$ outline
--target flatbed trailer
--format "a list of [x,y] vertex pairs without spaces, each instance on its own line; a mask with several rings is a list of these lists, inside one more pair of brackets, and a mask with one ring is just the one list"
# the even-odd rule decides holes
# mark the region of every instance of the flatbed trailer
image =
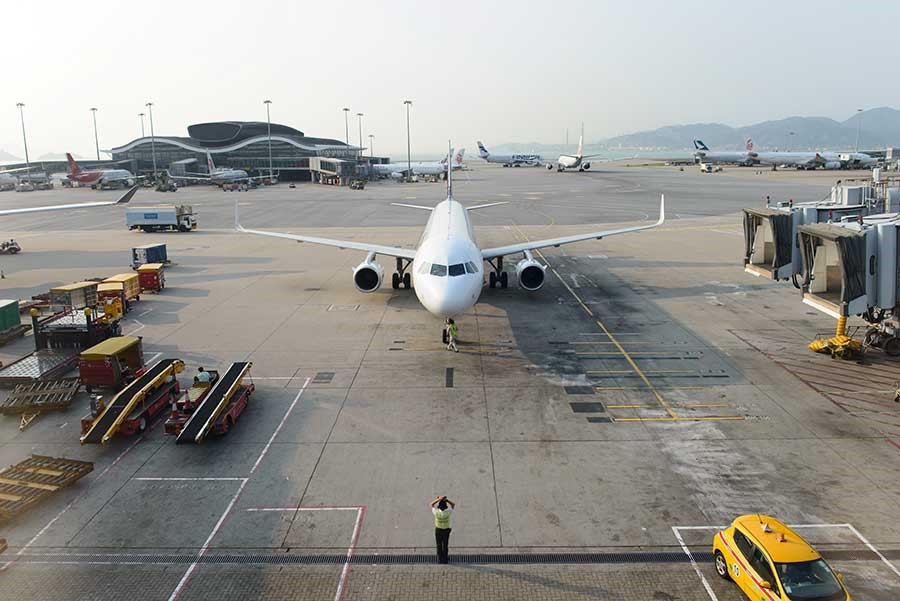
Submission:
[[81,461],[37,455],[33,455],[28,459],[0,472],[0,522],[7,521],[61,489],[74,483],[93,470],[93,463]]
[[209,433],[224,434],[234,424],[246,407],[250,396],[255,388],[252,382],[248,385],[244,385],[243,380],[252,366],[252,362],[234,362],[218,379],[204,396],[199,404],[183,425],[175,443],[180,444],[192,442],[199,445]]
[[164,359],[148,368],[113,398],[110,402],[96,418],[86,418],[82,420],[82,431],[81,444],[106,444],[119,431],[127,435],[146,429],[149,421],[163,410],[180,392],[179,384],[175,375],[183,371],[184,365],[180,359]]
[[48,411],[68,409],[81,386],[79,378],[67,378],[62,380],[40,381],[17,385],[7,399],[0,404],[0,414],[13,415],[21,415],[19,430],[24,430],[40,415]]
[[57,349],[43,349],[29,354],[0,369],[0,385],[11,385],[25,383],[31,383],[36,381],[49,379],[64,374],[77,365],[78,357],[77,349],[65,348]]

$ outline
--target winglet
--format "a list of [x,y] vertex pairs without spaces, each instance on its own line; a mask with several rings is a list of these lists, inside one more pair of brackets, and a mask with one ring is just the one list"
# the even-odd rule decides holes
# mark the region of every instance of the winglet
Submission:
[[659,217],[658,222],[657,220],[656,226],[662,225],[665,220],[665,198],[664,194],[661,194],[660,210]]
[[136,185],[132,187],[117,200],[115,204],[125,204],[129,202],[135,194],[140,187]]

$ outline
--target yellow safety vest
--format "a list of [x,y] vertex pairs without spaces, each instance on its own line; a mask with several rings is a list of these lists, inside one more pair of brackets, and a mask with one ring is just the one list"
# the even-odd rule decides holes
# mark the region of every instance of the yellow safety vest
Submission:
[[439,529],[450,529],[450,513],[449,509],[443,510],[437,509],[434,514],[435,527]]

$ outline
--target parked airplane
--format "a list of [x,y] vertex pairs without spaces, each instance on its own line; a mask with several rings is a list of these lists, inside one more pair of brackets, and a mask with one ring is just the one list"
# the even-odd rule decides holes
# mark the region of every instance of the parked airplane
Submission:
[[477,141],[479,152],[479,156],[488,163],[497,163],[501,164],[505,167],[536,166],[542,166],[544,161],[540,154],[515,154],[499,155],[491,154],[484,146],[481,141]]
[[454,151],[452,148],[451,152],[440,161],[425,161],[415,162],[408,165],[404,163],[376,164],[371,166],[374,174],[384,177],[400,178],[410,175],[409,171],[411,170],[413,175],[435,175],[442,176],[446,174],[447,168],[448,157],[453,156],[452,167],[455,170],[462,169],[464,165],[463,160],[464,158],[465,148]]
[[469,212],[506,203],[498,202],[466,207],[453,198],[451,173],[448,177],[446,199],[434,207],[393,203],[400,206],[428,211],[429,217],[417,249],[381,245],[360,241],[347,241],[269,231],[246,229],[240,224],[238,203],[235,201],[235,227],[238,232],[367,252],[367,256],[353,271],[354,286],[362,293],[376,292],[382,282],[384,267],[375,260],[377,254],[396,258],[397,271],[392,274],[392,288],[411,287],[411,273],[415,273],[415,293],[421,303],[430,313],[441,318],[455,316],[468,311],[477,302],[484,283],[484,262],[493,267],[489,273],[489,286],[507,288],[508,275],[503,266],[504,257],[521,254],[523,258],[518,261],[515,268],[520,287],[534,292],[543,286],[547,267],[535,259],[532,250],[655,228],[664,222],[664,197],[661,198],[659,220],[652,224],[627,227],[480,249],[476,243]]
[[17,178],[9,173],[4,172],[0,172],[0,191],[14,190],[18,182]]
[[[561,172],[570,169],[577,169],[581,172],[590,169],[591,163],[585,160],[600,156],[601,155],[593,155],[583,156],[583,128],[582,126],[582,132],[580,136],[576,154],[572,155],[561,154],[557,160],[556,165],[557,172]],[[551,164],[546,165],[549,171],[555,167]]]
[[87,203],[57,205],[41,206],[37,206],[15,209],[8,209],[0,210],[0,216],[59,210],[88,208],[113,205],[128,203],[132,198],[138,189],[138,186],[133,186],[126,192],[116,200],[112,201],[91,202]]
[[70,170],[67,177],[70,181],[94,187],[99,187],[111,185],[119,185],[123,187],[129,187],[134,185],[138,179],[130,171],[123,169],[107,169],[85,170],[80,167],[70,153],[66,153],[66,156]]
[[702,140],[692,140],[696,150],[694,156],[698,163],[726,163],[750,166],[758,163],[757,157],[758,153],[754,152],[752,138],[746,141],[746,151],[711,151]]
[[[255,181],[260,181],[269,179],[269,175],[259,176],[250,176],[244,169],[235,169],[227,167],[216,167],[210,153],[206,152],[207,160],[208,173],[188,173],[184,176],[179,176],[168,174],[169,178],[177,180],[207,180],[217,185]],[[277,180],[277,174],[272,176],[272,180]]]

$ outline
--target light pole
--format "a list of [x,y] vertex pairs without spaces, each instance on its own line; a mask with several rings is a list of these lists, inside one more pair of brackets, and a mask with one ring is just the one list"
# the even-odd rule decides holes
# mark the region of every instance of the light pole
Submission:
[[859,151],[859,141],[861,122],[862,117],[861,114],[863,110],[861,107],[857,111],[857,122],[856,145],[855,145],[857,154]]
[[92,112],[94,132],[95,136],[95,141],[96,157],[98,161],[100,160],[99,153],[99,145],[98,138],[96,117],[96,113],[98,109],[93,107],[89,110]]
[[357,113],[358,118],[359,138],[359,145],[358,158],[361,158],[362,146],[362,125],[361,121],[364,114],[360,112],[361,113]]
[[144,123],[144,119],[145,113],[142,112],[137,115],[140,117],[141,125],[141,138],[145,137]]
[[269,160],[269,179],[271,183],[273,176],[272,160],[271,137],[270,105],[272,101],[267,99],[263,102],[266,106],[267,116],[268,150]]
[[344,113],[345,117],[345,142],[349,147],[349,132],[348,117],[350,109],[346,107],[342,109]]
[[368,136],[370,140],[370,158],[374,158],[374,137],[376,137],[372,134],[369,134]]
[[149,113],[151,133],[151,147],[153,166],[153,173],[154,179],[156,178],[157,168],[156,158],[155,151],[155,139],[153,119],[152,110],[153,102],[149,102],[144,105],[149,108]]
[[411,176],[411,166],[410,125],[410,107],[412,104],[412,100],[405,100],[403,105],[406,105],[407,127],[407,136],[408,158],[408,165],[407,178],[409,179]]
[[29,176],[29,182],[31,178],[30,169],[30,164],[27,145],[27,140],[25,130],[23,107],[26,105],[20,102],[15,105],[19,108],[21,124],[22,128],[23,142],[25,152],[26,164],[26,172]]

